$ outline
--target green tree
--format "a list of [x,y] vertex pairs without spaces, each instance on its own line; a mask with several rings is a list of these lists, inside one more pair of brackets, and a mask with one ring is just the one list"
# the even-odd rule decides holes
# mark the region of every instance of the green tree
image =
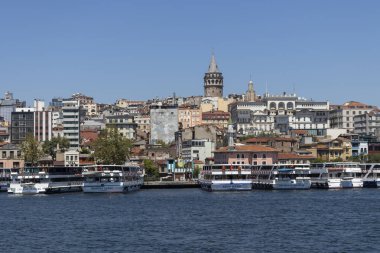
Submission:
[[38,161],[43,155],[43,151],[42,151],[38,141],[36,140],[32,134],[29,134],[21,145],[21,149],[25,162],[33,166],[37,165]]
[[151,160],[147,159],[145,159],[144,158],[143,163],[145,170],[145,174],[149,177],[159,177],[159,172],[158,168],[155,163]]
[[118,130],[115,128],[107,128],[100,133],[99,137],[95,140],[93,145],[94,151],[93,155],[98,163],[107,164],[113,164],[120,165],[125,163],[129,159],[130,151],[132,144],[130,140],[126,138],[119,134]]
[[368,163],[379,163],[380,161],[380,154],[370,154],[372,155],[368,155]]
[[193,178],[198,178],[201,170],[199,167],[195,167],[193,173]]
[[311,162],[316,163],[324,163],[328,161],[323,159],[319,157],[315,159]]
[[67,138],[58,136],[59,137],[53,137],[50,141],[48,140],[43,143],[42,148],[44,153],[51,156],[53,160],[56,160],[56,156],[57,150],[58,149],[62,152],[66,151],[69,148],[70,144],[69,140]]

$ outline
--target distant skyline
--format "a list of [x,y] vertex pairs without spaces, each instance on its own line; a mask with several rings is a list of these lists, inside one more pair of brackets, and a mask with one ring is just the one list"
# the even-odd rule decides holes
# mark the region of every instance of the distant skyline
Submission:
[[170,96],[175,92],[177,96],[203,95],[203,77],[208,67],[212,50],[224,78],[224,94],[246,92],[251,75],[257,94],[264,94],[267,82],[269,94],[295,93],[299,96],[321,101],[329,101],[333,104],[341,104],[346,101],[353,100],[379,106],[380,82],[380,1],[328,0],[313,1],[295,0],[242,1],[216,0],[171,1],[77,0],[53,1],[45,0],[25,1],[18,0],[12,1],[0,1],[0,98],[7,91],[13,92],[15,97],[26,101],[29,106],[36,97],[48,102],[54,97],[67,97],[78,92],[94,97],[97,102],[112,103],[121,98],[140,100]]

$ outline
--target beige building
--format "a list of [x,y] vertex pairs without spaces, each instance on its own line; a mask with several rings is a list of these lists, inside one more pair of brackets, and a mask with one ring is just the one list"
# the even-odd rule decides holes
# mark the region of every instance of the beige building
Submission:
[[86,115],[89,116],[96,116],[98,115],[98,111],[97,108],[98,108],[96,103],[87,103],[89,104],[84,104],[82,105],[83,107],[86,111]]
[[196,126],[201,124],[202,122],[202,114],[200,109],[196,107],[188,106],[180,106],[178,109],[178,120],[179,124],[181,124],[183,129]]
[[352,157],[352,147],[351,140],[345,138],[339,137],[335,139],[333,139],[323,140],[319,141],[317,145],[310,149],[308,150],[311,151],[313,155],[320,159],[327,161],[346,161],[349,159],[348,158]]
[[123,99],[118,99],[120,100],[117,100],[115,104],[117,107],[126,108],[127,108],[132,105],[143,105],[146,103],[143,101],[139,101]]
[[145,133],[149,133],[150,131],[150,116],[148,115],[139,115],[134,117],[134,120],[137,125],[137,129],[144,132]]
[[218,111],[209,111],[211,112],[206,112],[202,113],[202,124],[207,124],[219,126],[223,128],[227,128],[230,117],[230,115],[228,112]]
[[236,101],[234,100],[236,99],[230,98],[218,98],[217,106],[216,110],[225,112],[229,112],[228,109],[230,104]]
[[1,147],[0,148],[0,168],[19,168],[24,167],[24,160],[22,157],[20,148],[18,146],[11,144],[6,144]]

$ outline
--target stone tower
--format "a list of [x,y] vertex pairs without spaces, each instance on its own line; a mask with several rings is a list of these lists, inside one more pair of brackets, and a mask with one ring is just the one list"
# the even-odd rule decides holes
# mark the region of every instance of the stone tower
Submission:
[[223,97],[223,76],[221,72],[220,72],[216,63],[215,57],[216,56],[212,55],[211,60],[208,71],[209,72],[205,73],[204,80],[204,96],[207,97]]
[[249,102],[254,102],[256,99],[256,97],[254,89],[254,85],[252,80],[250,80],[248,86],[248,91],[247,89],[245,100]]

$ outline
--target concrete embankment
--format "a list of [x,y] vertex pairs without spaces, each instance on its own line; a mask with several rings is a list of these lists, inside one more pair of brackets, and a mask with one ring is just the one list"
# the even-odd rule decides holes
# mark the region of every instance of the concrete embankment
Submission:
[[197,182],[193,181],[145,181],[143,187],[142,185],[142,189],[172,189],[191,188],[200,188],[200,186]]

